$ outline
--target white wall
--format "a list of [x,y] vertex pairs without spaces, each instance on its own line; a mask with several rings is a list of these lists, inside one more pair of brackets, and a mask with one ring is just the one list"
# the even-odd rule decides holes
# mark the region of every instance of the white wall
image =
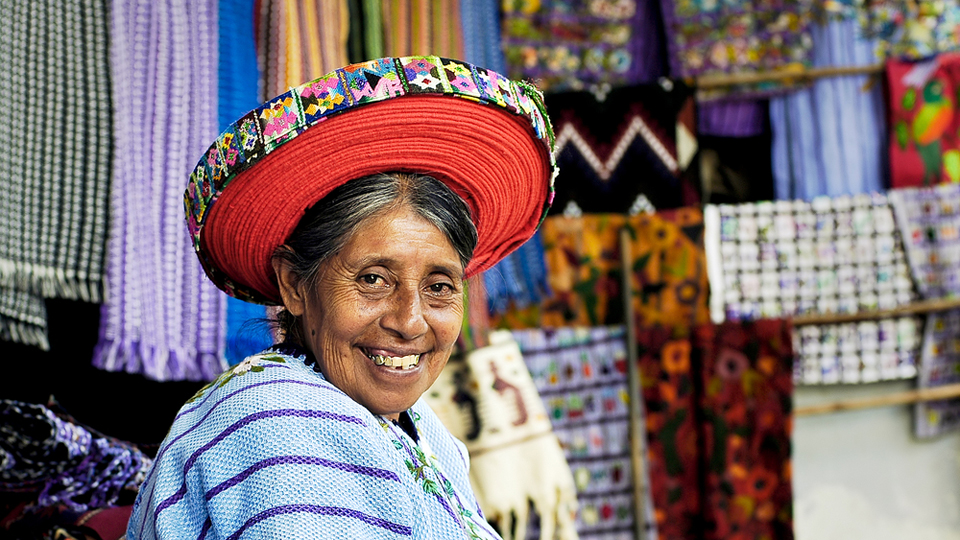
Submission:
[[[960,540],[960,433],[955,432],[930,440],[917,440],[912,437],[912,406],[897,406],[795,418],[793,440],[794,506],[796,539],[802,540]],[[869,385],[795,388],[795,406],[883,394],[913,388],[914,382],[910,381]]]

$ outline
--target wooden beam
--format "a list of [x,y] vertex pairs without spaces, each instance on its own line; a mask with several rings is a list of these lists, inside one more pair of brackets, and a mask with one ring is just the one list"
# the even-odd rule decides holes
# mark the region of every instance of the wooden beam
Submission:
[[777,70],[708,75],[696,77],[691,80],[694,86],[700,89],[720,88],[739,85],[756,84],[766,82],[801,81],[828,77],[866,75],[882,73],[884,67],[882,63],[863,66],[833,67],[807,68],[803,67],[785,67]]
[[960,298],[952,298],[948,299],[938,299],[921,301],[886,310],[867,311],[854,313],[832,314],[814,314],[797,316],[792,319],[792,324],[796,326],[822,324],[833,324],[881,319],[909,315],[922,314],[943,311],[960,308]]
[[798,417],[839,412],[908,404],[954,398],[960,397],[960,383],[928,388],[924,388],[893,393],[886,395],[840,401],[799,407],[794,410],[794,415]]

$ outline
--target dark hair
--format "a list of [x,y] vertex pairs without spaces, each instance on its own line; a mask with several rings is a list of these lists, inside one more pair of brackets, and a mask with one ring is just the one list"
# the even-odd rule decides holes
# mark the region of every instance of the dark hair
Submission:
[[[362,222],[376,215],[405,205],[436,227],[448,238],[465,269],[471,259],[478,240],[476,228],[471,218],[468,206],[452,189],[433,177],[420,174],[391,172],[373,175],[351,180],[336,188],[306,211],[297,226],[284,245],[278,247],[273,256],[287,261],[298,278],[313,285],[322,263],[342,249]],[[305,345],[300,334],[300,321],[284,309],[277,313],[276,322],[285,340]]]

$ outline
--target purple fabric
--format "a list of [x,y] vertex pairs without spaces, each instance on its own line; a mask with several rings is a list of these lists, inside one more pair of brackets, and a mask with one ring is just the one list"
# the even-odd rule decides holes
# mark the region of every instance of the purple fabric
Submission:
[[112,219],[108,249],[108,294],[102,310],[100,335],[93,364],[105,370],[138,373],[155,380],[210,380],[227,366],[223,358],[226,298],[204,276],[185,229],[183,213],[183,192],[190,172],[217,132],[217,32],[217,0],[151,2],[132,0],[115,0],[111,7],[111,61],[115,114],[114,181],[111,194]]
[[760,135],[766,132],[768,107],[766,100],[717,100],[700,103],[697,113],[698,125],[698,133],[702,135],[729,137],[751,137]]

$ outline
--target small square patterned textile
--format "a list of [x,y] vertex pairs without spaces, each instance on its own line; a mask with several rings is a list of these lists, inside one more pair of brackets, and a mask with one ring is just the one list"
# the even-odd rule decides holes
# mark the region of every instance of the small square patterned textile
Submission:
[[[895,189],[890,191],[890,197],[905,246],[910,269],[922,297],[929,299],[960,297],[960,280],[957,270],[960,265],[960,184],[946,184],[928,188]],[[960,309],[951,311],[928,313],[924,329],[919,386],[925,388],[960,382]],[[918,403],[915,407],[915,432],[918,437],[931,437],[960,426],[960,400]]]
[[[864,194],[851,197],[817,198],[812,201],[782,201],[708,207],[705,216],[713,320],[749,320],[811,314],[852,313],[892,308],[912,302],[916,298],[902,245],[886,195]],[[916,376],[920,321],[917,316],[863,323],[846,323],[801,329],[796,335],[797,362],[795,381],[802,384],[867,382]]]

